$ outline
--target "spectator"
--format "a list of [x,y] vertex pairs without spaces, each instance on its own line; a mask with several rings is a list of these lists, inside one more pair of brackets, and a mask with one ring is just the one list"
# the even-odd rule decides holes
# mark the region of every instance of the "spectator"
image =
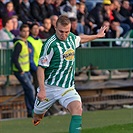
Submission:
[[[123,30],[120,26],[120,25],[119,21],[115,20],[112,20],[110,27],[111,31],[111,37],[114,38],[119,38],[121,35],[123,31]],[[119,46],[119,41],[117,42],[113,42],[113,46]]]
[[40,32],[39,33],[39,37],[42,39],[46,39],[53,35],[51,27],[51,19],[49,18],[45,18],[43,21],[42,28]]
[[130,4],[128,0],[123,0],[122,3],[121,7],[120,12],[121,15],[126,18],[125,22],[130,25],[130,26],[133,30],[133,15],[132,17],[133,12],[131,12],[130,8]]
[[6,17],[7,17],[6,7],[4,3],[5,0],[0,0],[0,18],[1,20]]
[[31,13],[34,19],[41,24],[42,24],[42,23],[44,19],[45,18],[46,18],[50,17],[51,13],[50,15],[46,8],[45,3],[44,5],[45,0],[36,0],[32,2],[31,5]]
[[70,19],[72,17],[77,18],[77,13],[76,0],[68,0],[65,5],[64,4],[61,8],[61,14],[66,14]]
[[103,3],[103,5],[97,7],[97,6],[93,9],[91,11],[88,16],[87,22],[91,27],[91,29],[93,29],[95,24],[100,28],[102,23],[103,23],[104,20],[109,20],[110,22],[115,19],[115,20],[119,21],[120,25],[123,29],[123,34],[120,34],[123,36],[130,28],[128,24],[124,23],[125,19],[119,12],[120,8],[120,4],[118,0],[112,0],[112,4],[110,0],[104,0]]
[[127,33],[130,29],[130,27],[126,22],[126,18],[121,15],[120,12],[120,2],[117,0],[112,0],[112,2],[110,6],[111,11],[109,12],[112,12],[113,18],[113,19],[117,20],[120,24],[121,28],[122,26],[123,32],[121,35],[122,36]]
[[76,35],[79,35],[79,33],[77,29],[78,27],[78,23],[76,18],[70,18],[71,24],[71,32]]
[[11,16],[16,15],[16,11],[15,13],[13,2],[9,1],[11,2],[7,2],[6,4],[6,8],[8,17],[13,17]]
[[53,15],[55,13],[53,11],[52,0],[45,0],[46,11],[47,10],[49,14],[49,17]]
[[[13,23],[12,18],[5,17],[7,18],[3,18],[2,23],[3,27],[0,31],[0,40],[13,40],[14,38],[14,36],[11,32],[12,29],[13,31]],[[12,48],[13,48],[13,42],[9,42],[9,46],[8,47],[7,42],[1,42],[1,46],[0,47],[3,48],[9,48],[7,47]]]
[[85,4],[81,2],[79,4],[79,9],[77,11],[77,16],[78,22],[82,24],[83,25],[85,25],[85,20],[88,14],[88,12],[86,10]]
[[[119,38],[123,31],[123,30],[120,26],[120,25],[119,21],[115,20],[112,20],[111,23],[107,20],[104,20],[103,24],[102,25],[102,26],[106,26],[107,27],[105,31],[106,34],[104,38],[109,38],[107,39],[111,38],[115,38],[113,39],[118,38]],[[102,46],[109,46],[109,42],[92,42],[92,46],[99,46],[97,47]],[[98,26],[93,29],[93,34],[99,33],[97,32],[100,30]],[[113,42],[113,46],[119,46],[119,44],[116,40],[116,42]]]
[[[100,28],[101,25],[104,19],[103,18],[102,11],[104,8],[102,4],[100,3],[101,4],[97,3],[95,7],[90,11],[85,21],[85,23],[92,31],[94,27],[98,26]],[[107,5],[105,6],[109,8],[109,6],[108,6],[110,3]]]
[[27,42],[27,38],[29,35],[29,26],[26,24],[22,24],[20,28],[20,36],[17,38],[15,38],[14,43],[14,48],[12,56],[13,70],[14,74],[16,77],[20,82],[22,86],[24,91],[25,101],[27,109],[27,117],[32,117],[32,112],[34,104],[34,93],[33,95],[34,88],[31,81],[31,75],[29,71],[30,69],[29,55],[29,51]]
[[53,15],[50,17],[51,21],[51,33],[54,34],[55,32],[56,24],[58,17],[57,15]]
[[[77,13],[78,25],[81,25],[82,25],[83,29],[83,34],[90,34],[90,28],[86,25],[85,24],[86,18],[88,14],[87,9],[86,11],[85,3],[81,2],[79,4],[79,8],[77,12],[79,13]],[[78,26],[78,27],[79,27],[80,26]]]
[[29,0],[23,0],[21,4],[20,5],[20,9],[19,13],[20,11],[19,19],[24,23],[32,24],[35,20],[34,19],[31,13],[31,6]]
[[35,91],[35,96],[37,93],[37,91],[38,83],[36,71],[37,71],[38,62],[40,54],[41,48],[43,44],[41,40],[38,36],[39,32],[39,25],[36,23],[34,23],[30,25],[30,36],[27,38],[28,42],[28,46],[30,50],[30,71],[32,75],[33,79],[33,83]]
[[[105,33],[106,33],[104,38],[114,38],[112,35],[112,33],[110,27],[110,22],[108,20],[104,20],[103,25],[102,23],[102,27],[105,26],[106,26],[106,28]],[[109,46],[109,42],[103,42],[99,41],[101,42],[92,42],[92,45],[90,46],[94,47],[97,46],[98,47],[105,46]],[[97,34],[99,30],[99,27],[98,26],[93,29],[93,34]]]
[[82,0],[80,1],[85,1],[86,6],[89,13],[93,8],[95,8],[95,7],[97,3],[103,3],[103,0]]
[[21,4],[23,0],[12,0],[16,13],[18,16],[19,18],[20,12],[20,4]]
[[[82,24],[80,22],[79,24],[76,18],[70,18],[71,24],[71,32],[76,35],[84,34],[84,28]],[[88,43],[84,43],[80,45],[82,46],[80,47],[87,47]]]
[[19,26],[18,22],[19,24],[18,20],[18,16],[14,15],[13,17],[12,15],[13,28],[11,31],[11,32],[16,38],[18,36],[20,31],[19,30]]
[[53,5],[52,3],[53,9],[53,10],[54,15],[58,15],[57,16],[61,15],[60,7],[63,1],[64,0],[54,0]]

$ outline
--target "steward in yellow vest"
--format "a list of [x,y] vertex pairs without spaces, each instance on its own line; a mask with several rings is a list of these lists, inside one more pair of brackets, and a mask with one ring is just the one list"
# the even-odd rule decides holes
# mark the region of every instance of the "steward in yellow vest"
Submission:
[[[24,41],[20,40],[16,41],[14,44],[14,48],[16,44],[17,46],[18,44],[22,46],[20,47],[22,47],[18,57],[18,62],[15,62],[18,64],[14,64],[13,62],[13,71],[22,72],[28,72],[30,68],[29,59],[29,53],[28,46]],[[19,52],[19,49],[18,50]]]
[[34,88],[32,84],[31,76],[30,71],[29,52],[28,44],[27,39],[27,38],[29,35],[29,26],[26,24],[22,24],[20,28],[20,34],[19,38],[15,38],[14,43],[14,47],[12,55],[12,61],[14,74],[21,84],[23,88],[24,92],[25,99],[25,103],[27,108],[27,117],[32,117],[32,109],[33,111],[35,97],[34,96]]
[[30,27],[30,35],[27,39],[28,43],[28,46],[30,50],[30,72],[32,75],[33,79],[33,83],[35,90],[36,94],[37,93],[37,89],[38,85],[37,75],[36,71],[37,71],[38,62],[40,55],[41,49],[43,44],[41,40],[38,36],[39,32],[39,25],[37,23],[33,23]]
[[[38,62],[41,50],[43,44],[41,40],[42,39],[36,38],[38,37],[35,38],[31,36],[29,36],[28,39],[27,39],[30,44],[28,44],[28,46],[31,44],[33,48],[31,52],[33,52],[33,60],[36,66],[38,66]],[[29,47],[29,48],[30,48],[31,47]]]

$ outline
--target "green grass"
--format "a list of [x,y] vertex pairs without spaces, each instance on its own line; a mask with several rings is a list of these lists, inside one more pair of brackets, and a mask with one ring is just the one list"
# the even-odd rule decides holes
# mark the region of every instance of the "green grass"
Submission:
[[[83,120],[82,129],[83,127],[82,133],[133,133],[133,109],[118,109],[120,110],[116,110],[98,111],[91,111],[83,113]],[[63,116],[57,116],[47,117],[43,119],[39,125],[35,127],[31,124],[31,120],[30,118],[24,119],[8,120],[0,121],[0,132],[3,133],[68,133],[69,122],[71,118],[70,115],[67,115]]]
[[86,129],[81,132],[84,133],[133,133],[133,123],[131,124],[127,124],[119,125],[115,125],[104,127],[100,128],[102,127],[99,128],[96,128]]

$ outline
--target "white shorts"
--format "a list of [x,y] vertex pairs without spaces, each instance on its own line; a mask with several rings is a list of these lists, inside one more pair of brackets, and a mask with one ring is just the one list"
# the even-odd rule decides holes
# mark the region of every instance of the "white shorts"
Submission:
[[[39,101],[37,97],[36,98],[34,106],[34,112],[37,114],[42,114],[49,109],[52,105],[53,104],[57,101],[64,107],[67,108],[68,104],[74,101],[80,101],[81,103],[81,98],[78,93],[75,89],[74,87],[66,88],[65,88],[54,86],[46,85],[45,83],[46,91],[46,100],[41,102]],[[38,91],[39,93],[39,89],[38,87]]]

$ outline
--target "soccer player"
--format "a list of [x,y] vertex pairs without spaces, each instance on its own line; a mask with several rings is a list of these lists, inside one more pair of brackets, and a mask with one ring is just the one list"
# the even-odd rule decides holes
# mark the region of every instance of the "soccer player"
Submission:
[[105,36],[104,30],[105,32],[106,27],[102,27],[99,31],[97,35],[85,35],[77,36],[70,32],[71,27],[71,23],[68,17],[64,15],[60,15],[58,19],[56,25],[56,29],[55,27],[56,32],[53,36],[46,40],[42,48],[40,57],[39,62],[37,73],[39,85],[38,89],[38,93],[35,102],[34,106],[33,123],[35,126],[39,124],[41,119],[43,118],[45,113],[51,106],[51,105],[57,101],[64,107],[69,111],[72,116],[69,129],[69,133],[80,133],[81,129],[82,119],[82,104],[81,99],[79,95],[75,89],[74,81],[75,69],[75,49],[80,46],[80,43],[84,43]]

